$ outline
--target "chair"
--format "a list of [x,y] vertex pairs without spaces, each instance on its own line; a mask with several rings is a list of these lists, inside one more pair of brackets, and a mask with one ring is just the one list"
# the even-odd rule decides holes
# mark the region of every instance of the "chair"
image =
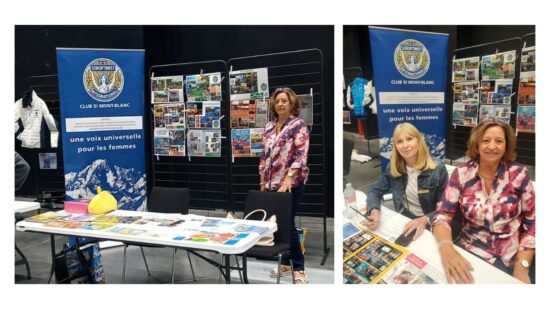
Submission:
[[[290,255],[291,241],[292,205],[292,193],[264,192],[254,190],[250,190],[247,197],[247,201],[244,212],[245,216],[254,210],[259,209],[265,209],[268,218],[276,214],[278,228],[274,235],[274,239],[275,245],[270,247],[260,246],[255,246],[242,254],[243,260],[243,274],[244,282],[248,284],[246,261],[247,256],[262,260],[278,260],[277,268],[278,272],[277,277],[277,284],[280,284],[280,267],[283,256]],[[294,274],[292,260],[291,265],[293,280],[294,283]]]
[[[153,187],[147,202],[147,210],[152,212],[167,213],[173,213],[188,214],[189,208],[189,188],[175,188]],[[161,248],[164,246],[160,246],[145,244],[128,242],[124,242],[124,261],[122,282],[125,282],[126,256],[127,247],[130,245],[136,245],[140,247],[147,271],[149,276],[151,275],[143,249],[143,247],[157,248]],[[174,283],[175,257],[177,248],[174,248],[172,260],[172,283]],[[194,281],[196,281],[196,279],[189,252],[187,253]]]

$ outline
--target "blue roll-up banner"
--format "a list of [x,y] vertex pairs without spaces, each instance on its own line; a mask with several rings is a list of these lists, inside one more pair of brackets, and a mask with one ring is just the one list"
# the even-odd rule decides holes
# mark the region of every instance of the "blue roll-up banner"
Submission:
[[423,134],[433,156],[442,159],[445,153],[445,97],[447,66],[448,34],[432,33],[375,27],[369,27],[369,31],[373,65],[374,81],[376,88],[380,145],[380,152],[382,159],[382,169],[387,165],[391,156],[393,131],[396,125],[403,122],[409,122],[416,126]]
[[57,48],[57,57],[65,180],[66,198],[70,200],[93,198],[96,194],[96,187],[100,186],[104,191],[108,191],[118,200],[118,209],[135,210],[144,210],[146,202],[146,170],[143,122],[144,108],[144,50],[110,50]]

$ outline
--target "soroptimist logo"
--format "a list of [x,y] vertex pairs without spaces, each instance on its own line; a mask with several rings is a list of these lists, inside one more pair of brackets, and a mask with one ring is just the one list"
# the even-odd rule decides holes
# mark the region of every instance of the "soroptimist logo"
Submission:
[[428,49],[419,41],[411,39],[407,39],[399,43],[396,48],[394,54],[394,62],[397,69],[404,77],[411,79],[417,79],[425,75],[429,68],[430,64],[430,57]]
[[105,58],[99,58],[90,62],[85,69],[83,75],[83,84],[88,94],[94,99],[98,101],[105,102],[111,101],[119,96],[124,86],[124,76],[120,67],[112,60]]

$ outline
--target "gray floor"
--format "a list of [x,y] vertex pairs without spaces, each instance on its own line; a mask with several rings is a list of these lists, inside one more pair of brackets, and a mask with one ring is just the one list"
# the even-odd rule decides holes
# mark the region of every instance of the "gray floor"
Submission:
[[[334,240],[333,219],[327,218],[327,233],[330,250],[328,257],[324,265],[320,265],[323,255],[323,231],[322,218],[298,217],[296,221],[309,230],[306,239],[306,269],[310,284],[332,284],[334,280],[333,270],[334,262],[334,249],[332,244]],[[15,241],[28,260],[30,265],[32,278],[28,281],[24,264],[17,265],[20,258],[15,252],[15,284],[40,284],[47,283],[50,272],[51,264],[50,236],[44,234],[15,231]],[[148,276],[139,247],[129,246],[127,253],[126,284],[143,284],[147,283],[156,284],[171,283],[172,248],[144,248],[151,275]],[[197,279],[194,283],[186,252],[177,250],[175,279],[177,283],[215,284],[221,283],[217,269],[197,257],[190,255]],[[104,269],[107,283],[122,283],[123,246],[101,249]],[[249,283],[276,283],[276,279],[269,278],[269,271],[276,266],[276,262],[262,261],[248,259]],[[214,212],[191,211],[190,213],[213,216],[225,216],[225,212],[220,211]],[[56,250],[60,250],[67,237],[55,236]],[[239,272],[232,271],[232,283],[240,283]],[[206,253],[205,255],[216,261],[220,261],[220,255],[213,253]],[[288,284],[292,283],[290,277],[284,277],[280,283]],[[33,215],[32,211],[24,215]],[[236,263],[233,257],[230,262]],[[237,214],[240,218],[243,214]],[[52,279],[52,283],[56,280]]]

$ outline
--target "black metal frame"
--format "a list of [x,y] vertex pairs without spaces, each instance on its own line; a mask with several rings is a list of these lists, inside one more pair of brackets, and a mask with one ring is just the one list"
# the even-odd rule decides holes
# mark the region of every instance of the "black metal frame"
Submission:
[[[486,54],[482,49],[492,46],[496,46],[496,53],[500,52],[498,48],[504,44],[510,44],[516,52],[515,74],[513,84],[513,93],[517,93],[519,82],[520,66],[521,64],[519,60],[523,46],[521,43],[526,43],[525,37],[535,36],[535,33],[530,33],[520,37],[514,37],[502,40],[480,44],[472,46],[455,49],[452,53],[451,63],[459,52],[462,58],[466,58],[472,56],[481,56],[480,53]],[[452,125],[452,110],[453,102],[451,93],[450,108],[451,112],[450,119],[451,126],[449,140],[449,149],[446,153],[446,158],[450,160],[451,164],[455,160],[464,156],[468,138],[470,134],[471,128],[467,127]],[[535,165],[535,134],[518,132],[517,135],[517,161],[524,164]],[[515,127],[517,111],[517,106],[518,96],[516,95],[512,98],[511,105],[510,126]],[[512,47],[506,47],[506,51],[512,49]],[[452,64],[450,67],[450,74],[452,74]],[[470,53],[472,50],[476,51],[476,54]]]
[[[325,117],[331,117],[331,113],[327,116],[324,110],[324,60],[322,51],[318,49],[307,49],[231,58],[227,62],[230,71],[258,68],[268,68],[269,88],[271,94],[277,87],[290,87],[298,94],[305,94],[313,92],[313,101],[314,123],[310,128],[310,145],[308,159],[308,165],[310,169],[310,176],[307,187],[315,188],[313,193],[305,192],[301,208],[308,207],[310,211],[298,211],[297,216],[323,216],[323,234],[324,254],[320,265],[324,265],[330,249],[328,245],[326,221],[327,215],[327,203],[332,203],[326,199],[325,158],[326,151],[332,151],[326,147],[325,134]],[[259,181],[258,169],[259,163],[259,158],[236,158],[231,166],[232,208],[242,210],[249,190],[257,190]]]

